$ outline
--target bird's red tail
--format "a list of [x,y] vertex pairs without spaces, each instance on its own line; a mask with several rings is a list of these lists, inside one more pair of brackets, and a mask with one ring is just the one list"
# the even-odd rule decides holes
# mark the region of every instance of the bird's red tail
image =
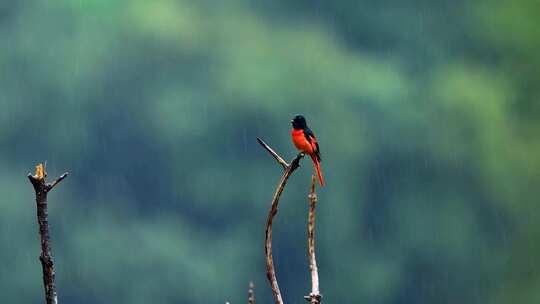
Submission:
[[320,165],[320,164],[315,155],[310,155],[313,161],[315,169],[317,173],[318,178],[320,186],[323,187],[324,185],[324,180],[321,172]]

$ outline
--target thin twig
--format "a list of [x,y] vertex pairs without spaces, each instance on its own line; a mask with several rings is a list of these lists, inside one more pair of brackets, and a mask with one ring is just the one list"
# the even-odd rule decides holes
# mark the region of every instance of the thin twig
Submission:
[[269,146],[261,139],[259,138],[257,138],[257,140],[262,147],[266,149],[283,168],[286,171],[289,166],[289,164],[280,156]]
[[68,173],[66,172],[63,174],[51,183],[48,186],[47,184],[48,190],[46,191],[50,191],[64,179],[67,177]]
[[68,176],[67,172],[63,174],[57,179],[51,183],[47,183],[46,180],[47,175],[43,164],[39,164],[36,168],[35,176],[29,173],[28,178],[32,185],[35,191],[37,208],[37,214],[41,244],[41,249],[40,260],[42,265],[43,279],[46,301],[47,304],[57,304],[57,294],[55,286],[55,274],[53,266],[53,261],[51,251],[48,221],[47,200],[47,196],[50,191],[64,179]]
[[249,283],[248,298],[248,304],[255,304],[254,286],[254,283],[252,282]]
[[314,175],[312,175],[311,191],[308,197],[310,204],[308,222],[308,251],[309,265],[311,276],[312,289],[310,295],[303,297],[312,304],[320,304],[322,296],[319,290],[319,280],[317,264],[315,254],[315,213],[316,205],[318,200],[317,196],[315,192],[315,183],[316,179]]
[[278,184],[273,198],[266,225],[265,236],[265,253],[266,259],[267,277],[271,285],[274,298],[276,304],[283,304],[283,302],[276,276],[272,252],[272,225],[274,216],[276,215],[278,211],[279,201],[282,193],[289,178],[292,174],[299,166],[299,161],[304,157],[304,153],[300,153],[288,164],[271,148],[261,139],[257,138],[258,141],[274,158],[284,169],[285,171]]

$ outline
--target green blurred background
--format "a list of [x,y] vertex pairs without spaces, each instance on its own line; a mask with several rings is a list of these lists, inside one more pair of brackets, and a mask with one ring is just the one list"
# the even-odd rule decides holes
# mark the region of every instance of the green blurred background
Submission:
[[[319,190],[317,249],[322,291],[326,303],[538,303],[540,299],[540,217],[538,205],[540,173],[540,8],[536,0],[499,1],[343,0],[129,1],[66,0],[58,1],[0,1],[0,289],[4,303],[41,303],[43,297],[33,190],[25,176],[39,162],[47,160],[50,178],[69,170],[71,174],[50,196],[49,210],[60,303],[246,303],[248,280],[255,280],[258,303],[273,302],[265,274],[263,247],[265,218],[281,170],[254,140],[260,136],[288,159],[297,153],[290,142],[290,118],[297,113],[303,113],[320,140],[327,187]],[[278,277],[286,303],[304,303],[302,296],[310,291],[306,252],[307,197],[312,167],[306,159],[286,188],[274,229],[274,250]]]

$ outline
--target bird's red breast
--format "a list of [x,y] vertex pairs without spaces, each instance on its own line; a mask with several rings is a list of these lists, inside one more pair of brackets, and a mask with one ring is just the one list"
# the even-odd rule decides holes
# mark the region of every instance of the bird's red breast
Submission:
[[312,145],[307,139],[304,133],[304,130],[300,129],[292,129],[291,133],[292,135],[292,141],[296,148],[310,155],[314,153],[313,147]]

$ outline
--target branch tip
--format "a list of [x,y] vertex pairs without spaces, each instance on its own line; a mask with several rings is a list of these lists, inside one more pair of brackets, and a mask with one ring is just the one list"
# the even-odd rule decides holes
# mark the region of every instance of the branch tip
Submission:
[[271,154],[271,155],[283,168],[283,170],[287,170],[289,166],[289,164],[279,155],[267,144],[260,138],[258,137],[257,136],[257,140],[260,145]]
[[48,191],[52,190],[52,189],[68,176],[68,174],[70,173],[66,172],[64,173],[50,184],[47,185]]

